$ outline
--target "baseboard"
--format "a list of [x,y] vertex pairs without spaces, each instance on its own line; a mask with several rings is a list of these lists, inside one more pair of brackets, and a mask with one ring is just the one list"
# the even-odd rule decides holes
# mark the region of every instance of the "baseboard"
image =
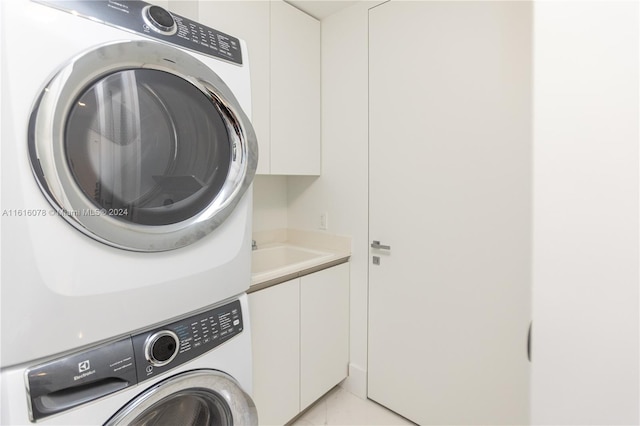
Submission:
[[366,370],[359,366],[354,364],[349,364],[349,376],[339,385],[344,389],[357,396],[363,399],[367,399],[367,374]]

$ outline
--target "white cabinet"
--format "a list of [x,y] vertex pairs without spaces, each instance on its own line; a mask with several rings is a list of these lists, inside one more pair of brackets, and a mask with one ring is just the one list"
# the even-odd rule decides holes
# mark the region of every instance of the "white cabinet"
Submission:
[[199,1],[199,18],[202,23],[245,40],[248,47],[251,72],[252,96],[251,120],[256,131],[260,154],[257,173],[279,175],[320,175],[320,22],[281,0],[273,1]]
[[299,412],[300,354],[299,278],[249,295],[253,353],[253,398],[258,410],[260,424],[269,425],[280,425],[285,423]]
[[300,289],[300,325],[301,329],[300,342],[300,378],[301,382],[300,397],[301,410],[306,408],[348,375],[349,343],[349,264],[343,264],[301,278]]
[[249,294],[250,312],[253,348],[253,397],[258,411],[259,423],[263,425],[274,425],[286,423],[346,377],[348,372],[349,318],[349,263],[340,265],[280,284]]
[[320,22],[283,1],[273,1],[271,6],[271,145],[270,174],[297,175],[319,175],[321,167],[320,116]]

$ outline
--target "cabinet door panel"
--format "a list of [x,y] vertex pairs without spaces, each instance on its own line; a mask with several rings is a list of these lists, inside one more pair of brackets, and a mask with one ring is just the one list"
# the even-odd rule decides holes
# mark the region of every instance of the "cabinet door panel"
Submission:
[[349,343],[349,264],[347,263],[302,277],[300,289],[301,305],[301,353],[300,357],[301,377],[301,389],[300,393],[301,411],[345,378],[348,373]]
[[249,294],[253,350],[253,398],[256,404],[260,424],[267,425],[284,424],[299,413],[300,360],[299,356],[300,346],[299,278],[261,291]]
[[320,175],[320,22],[283,1],[271,2],[271,174]]

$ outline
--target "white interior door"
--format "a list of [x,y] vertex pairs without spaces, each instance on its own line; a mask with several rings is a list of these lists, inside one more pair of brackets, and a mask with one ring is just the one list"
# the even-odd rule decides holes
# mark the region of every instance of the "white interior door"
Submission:
[[[391,249],[370,249],[368,397],[420,424],[526,424],[529,420],[529,362],[527,358],[527,335],[530,321],[531,279],[531,4],[523,2],[387,2],[369,11],[370,141],[370,237]],[[374,256],[379,257],[379,265],[373,264]]]

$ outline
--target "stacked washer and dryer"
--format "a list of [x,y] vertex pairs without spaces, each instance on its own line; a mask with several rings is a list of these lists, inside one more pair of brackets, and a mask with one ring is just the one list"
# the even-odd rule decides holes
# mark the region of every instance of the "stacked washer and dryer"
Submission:
[[251,111],[247,48],[244,41],[139,0],[18,0],[1,3],[0,20],[2,63],[2,198],[1,377],[0,424],[212,425],[257,423],[255,406],[251,400],[251,339],[246,290],[250,282],[251,230],[251,184],[257,164],[257,142],[247,114]]

